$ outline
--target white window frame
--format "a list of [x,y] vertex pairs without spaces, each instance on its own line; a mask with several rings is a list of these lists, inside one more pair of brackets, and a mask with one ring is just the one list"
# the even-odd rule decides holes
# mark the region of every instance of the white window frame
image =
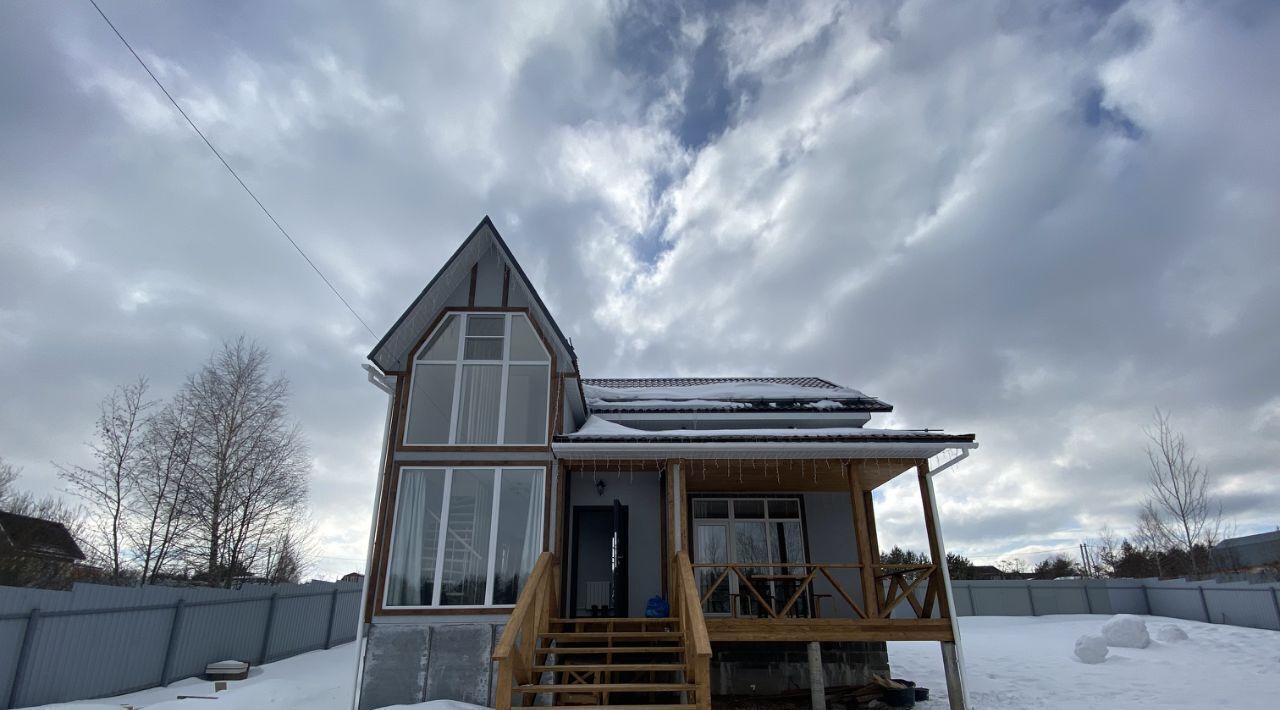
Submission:
[[[540,511],[532,534],[535,539],[541,540],[546,516],[545,501],[545,488],[547,484],[547,470],[545,466],[472,466],[450,467],[435,466],[425,463],[423,465],[405,466],[400,469],[399,476],[415,471],[444,471],[445,478],[433,577],[432,603],[428,605],[393,605],[389,603],[392,570],[390,556],[400,531],[398,518],[400,489],[398,485],[393,511],[392,532],[386,548],[387,562],[382,603],[383,610],[458,610],[513,609],[516,604],[492,604],[496,563],[498,516],[500,510],[502,477],[505,471],[541,471],[542,491],[537,491]],[[442,589],[441,579],[443,572],[445,543],[448,523],[453,472],[464,470],[479,470],[494,471],[494,485],[489,538],[485,599],[482,605],[440,605]],[[539,546],[545,552],[545,546],[540,541]]]
[[[529,313],[514,311],[447,311],[437,326],[414,353],[410,361],[411,372],[402,445],[409,446],[450,447],[455,446],[546,446],[548,424],[552,404],[550,387],[552,358]],[[457,443],[458,414],[460,405],[462,372],[465,365],[501,365],[502,369],[500,386],[498,412],[498,443]],[[419,365],[454,365],[453,399],[450,410],[449,435],[447,443],[430,442],[426,443],[410,441],[410,435],[415,381]],[[510,365],[542,365],[547,367],[546,398],[548,406],[541,426],[542,438],[540,442],[506,443],[505,424]],[[502,360],[464,360],[467,322],[470,316],[504,316]],[[545,361],[511,360],[510,355],[512,321],[516,317],[523,317],[534,331],[539,346],[547,356]],[[418,355],[428,348],[436,334],[445,327],[449,315],[458,317],[460,330],[455,360],[419,360]]]
[[[742,522],[764,522],[767,532],[771,522],[798,522],[800,526],[802,542],[807,542],[807,524],[804,513],[803,496],[786,494],[761,497],[751,495],[731,496],[695,496],[690,499],[690,514],[694,528],[694,539],[696,540],[696,529],[701,526],[717,526],[725,528],[725,541],[727,562],[733,564],[750,564],[739,561],[735,533],[735,523],[739,520],[735,515],[734,501],[763,501],[764,517],[741,518]],[[694,501],[727,501],[728,517],[720,518],[697,517],[694,513]],[[788,500],[797,502],[797,516],[771,516],[769,509],[769,501]],[[726,580],[729,584],[730,604],[741,595],[740,582],[737,575],[729,575]],[[732,607],[729,612],[704,612],[705,616],[728,617],[734,613]],[[806,543],[804,552],[805,560],[801,564],[808,564],[808,551]],[[765,543],[772,546],[772,538],[767,538]],[[696,545],[690,557],[696,556]],[[707,561],[692,559],[696,563],[702,563]]]

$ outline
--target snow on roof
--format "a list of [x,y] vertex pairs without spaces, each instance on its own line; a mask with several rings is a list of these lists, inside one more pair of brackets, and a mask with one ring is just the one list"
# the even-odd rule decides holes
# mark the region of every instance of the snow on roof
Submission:
[[889,411],[892,407],[855,389],[841,387],[821,378],[707,378],[583,379],[584,393],[592,410],[634,409],[673,410],[752,408],[802,407],[817,409],[853,409],[877,411]]
[[873,429],[846,427],[801,429],[791,428],[719,429],[677,429],[652,431],[632,428],[592,415],[576,433],[555,437],[559,441],[567,443],[605,441],[639,441],[710,440],[755,441],[813,439],[915,441],[940,441],[944,440],[973,441],[973,435],[952,435],[930,430],[903,430]]

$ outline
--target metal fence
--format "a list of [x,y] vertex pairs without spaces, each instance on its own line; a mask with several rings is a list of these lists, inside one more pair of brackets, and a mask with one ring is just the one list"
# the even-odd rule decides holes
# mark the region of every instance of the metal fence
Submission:
[[303,585],[251,586],[237,590],[152,586],[127,588],[77,583],[70,592],[0,587],[0,709],[116,695],[162,685],[203,672],[209,662],[231,659],[247,661],[255,665],[355,640],[361,583],[312,583]]
[[977,581],[953,580],[954,605],[959,616],[1079,614],[1112,614],[1123,613],[1153,615],[1280,631],[1280,584],[1144,579],[1072,579],[1050,581],[1030,580]]

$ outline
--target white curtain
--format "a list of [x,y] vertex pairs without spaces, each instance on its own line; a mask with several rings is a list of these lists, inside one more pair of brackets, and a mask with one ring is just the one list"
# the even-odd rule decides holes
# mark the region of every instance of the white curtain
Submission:
[[[386,603],[390,606],[412,606],[431,604],[429,588],[425,583],[434,573],[434,569],[424,570],[425,557],[433,567],[435,549],[425,550],[426,537],[425,528],[426,524],[438,525],[438,518],[428,524],[426,486],[428,473],[419,471],[404,471],[400,479],[390,567],[390,581]],[[427,599],[422,598],[423,587],[428,588]],[[431,535],[431,543],[434,547],[435,535]]]
[[533,475],[528,477],[530,484],[530,492],[525,520],[525,538],[521,554],[521,587],[525,578],[531,572],[537,558],[541,554],[542,538],[539,528],[542,520],[543,488],[543,472],[539,470]]
[[502,365],[463,365],[458,415],[456,444],[493,444],[498,442],[498,427],[501,392]]

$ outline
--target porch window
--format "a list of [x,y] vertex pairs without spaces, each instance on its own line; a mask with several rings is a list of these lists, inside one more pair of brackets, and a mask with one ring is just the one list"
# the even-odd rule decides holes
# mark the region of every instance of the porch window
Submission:
[[543,445],[546,441],[551,358],[525,315],[520,313],[449,313],[419,351],[414,361],[404,443],[410,445]]
[[[691,503],[694,528],[693,555],[695,563],[735,563],[761,597],[770,602],[790,598],[797,581],[788,577],[804,576],[806,570],[802,566],[791,567],[788,563],[804,565],[805,557],[801,506],[798,498],[694,498]],[[704,613],[756,616],[760,612],[759,603],[740,576],[732,571],[712,589],[726,568],[698,567],[697,580],[702,596],[712,592],[704,607]],[[793,609],[800,616],[807,616],[807,600],[801,599]]]
[[543,468],[406,468],[401,471],[394,518],[384,607],[452,607],[513,605],[541,549],[543,512]]

